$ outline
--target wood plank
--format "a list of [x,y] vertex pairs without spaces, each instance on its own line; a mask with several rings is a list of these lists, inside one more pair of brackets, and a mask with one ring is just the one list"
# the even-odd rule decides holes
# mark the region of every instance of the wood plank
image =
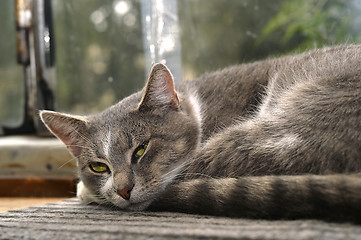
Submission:
[[0,176],[36,176],[40,177],[53,176],[60,176],[75,177],[76,169],[76,159],[71,156],[67,150],[64,144],[55,138],[42,138],[34,136],[8,136],[0,138]]
[[7,177],[0,177],[0,197],[71,197],[75,196],[76,192],[76,180],[69,178],[39,178],[31,177],[33,178]]

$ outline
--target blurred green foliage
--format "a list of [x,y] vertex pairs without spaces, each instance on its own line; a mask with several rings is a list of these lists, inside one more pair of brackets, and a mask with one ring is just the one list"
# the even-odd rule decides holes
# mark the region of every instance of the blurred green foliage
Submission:
[[279,44],[278,40],[274,38],[269,38],[264,43],[256,45],[256,42],[259,37],[264,27],[280,9],[285,1],[281,0],[272,1],[264,0],[229,0],[225,1],[217,0],[211,0],[207,1],[199,0],[187,0],[185,1],[178,1],[179,9],[179,17],[181,32],[181,40],[184,75],[187,78],[191,78],[200,74],[234,64],[260,59],[283,50]]
[[128,9],[124,14],[118,14],[114,9],[117,1],[81,0],[83,1],[64,0],[55,2],[54,8],[55,14],[55,32],[57,52],[56,62],[58,83],[57,102],[58,109],[84,114],[94,113],[105,108],[139,89],[144,80],[143,45],[139,1],[126,1]]
[[280,41],[282,46],[286,47],[291,44],[300,51],[324,45],[337,44],[348,42],[360,42],[361,38],[360,23],[360,1],[354,0],[295,0],[285,2],[278,13],[268,22],[263,29],[261,37],[257,41],[258,43],[267,42],[267,39],[275,34],[281,35]]
[[361,42],[361,1],[355,0],[278,0],[274,1],[264,0],[229,0],[225,1],[217,0],[204,1],[200,0],[179,1],[179,10],[180,26],[183,33],[181,37],[183,60],[185,75],[190,77],[197,76],[206,71],[210,71],[233,64],[257,60],[270,56],[277,56],[333,44]]

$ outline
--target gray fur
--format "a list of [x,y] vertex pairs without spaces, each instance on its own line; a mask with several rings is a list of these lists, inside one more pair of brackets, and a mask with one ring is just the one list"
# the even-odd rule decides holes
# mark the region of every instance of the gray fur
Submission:
[[[198,79],[174,87],[171,73],[163,64],[157,64],[153,67],[146,86],[143,91],[134,94],[96,115],[84,117],[73,116],[47,111],[41,111],[41,117],[50,130],[67,145],[71,153],[78,159],[80,182],[77,195],[84,203],[93,202],[111,204],[124,209],[141,210],[149,207],[154,210],[168,210],[231,216],[278,218],[310,217],[328,219],[361,221],[361,184],[360,175],[353,175],[361,170],[361,45],[345,45],[312,51],[298,55],[265,60],[231,67],[214,73],[205,74]],[[89,168],[90,162],[102,162],[110,168],[108,172],[96,173]],[[148,146],[142,158],[135,160],[132,156],[137,147],[146,142]],[[118,190],[131,188],[129,200],[122,197]]]

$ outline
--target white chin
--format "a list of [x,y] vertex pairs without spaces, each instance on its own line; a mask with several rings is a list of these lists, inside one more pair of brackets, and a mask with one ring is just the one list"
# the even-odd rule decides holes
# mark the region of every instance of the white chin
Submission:
[[126,210],[135,211],[139,211],[144,210],[153,202],[151,201],[137,202],[135,203],[130,200],[131,201],[123,202],[125,201],[120,202],[114,201],[110,201],[112,204],[122,209]]
[[130,203],[125,209],[133,211],[139,211],[144,210],[150,205],[152,201],[146,201],[144,202],[134,203]]

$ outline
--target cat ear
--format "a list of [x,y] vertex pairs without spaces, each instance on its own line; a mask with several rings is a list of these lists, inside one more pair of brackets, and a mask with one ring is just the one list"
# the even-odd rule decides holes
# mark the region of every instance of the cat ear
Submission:
[[153,66],[149,76],[139,108],[140,110],[149,109],[159,108],[164,109],[170,109],[177,110],[179,107],[179,102],[174,86],[174,82],[172,74],[166,66],[160,63],[158,63]]
[[84,146],[86,129],[87,128],[86,123],[87,121],[85,117],[75,116],[70,115],[56,112],[43,110],[44,111],[40,111],[40,115],[41,119],[50,131],[65,144],[72,155],[76,157],[80,156],[82,146]]

